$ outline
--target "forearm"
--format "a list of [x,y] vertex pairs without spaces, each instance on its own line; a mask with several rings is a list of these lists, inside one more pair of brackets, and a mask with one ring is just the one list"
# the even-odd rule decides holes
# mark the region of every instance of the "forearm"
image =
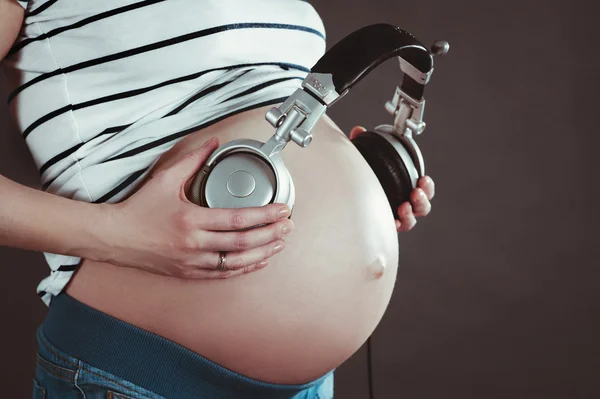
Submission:
[[14,42],[19,32],[23,20],[24,12],[23,8],[15,1],[11,0],[0,0],[0,61],[3,59]]
[[97,260],[98,256],[108,247],[105,240],[108,224],[111,219],[109,205],[101,204],[93,204],[64,198],[18,184],[0,175],[0,245],[35,251],[62,254]]

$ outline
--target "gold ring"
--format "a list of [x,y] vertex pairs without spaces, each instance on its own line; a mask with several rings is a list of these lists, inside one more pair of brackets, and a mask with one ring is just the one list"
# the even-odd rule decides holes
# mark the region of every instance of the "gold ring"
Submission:
[[220,252],[220,257],[219,262],[216,269],[218,271],[222,271],[220,272],[227,270],[225,265],[226,261],[226,252]]

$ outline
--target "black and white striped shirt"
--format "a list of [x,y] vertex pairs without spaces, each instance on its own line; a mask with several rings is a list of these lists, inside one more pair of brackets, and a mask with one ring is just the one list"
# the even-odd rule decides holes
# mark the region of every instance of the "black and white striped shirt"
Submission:
[[[21,33],[3,63],[9,94],[9,108],[30,150],[40,172],[43,190],[71,199],[96,203],[117,203],[134,189],[160,156],[188,134],[244,110],[282,101],[297,89],[308,72],[325,51],[325,33],[320,17],[309,3],[299,0],[119,0],[88,1],[77,0],[33,0],[18,2],[26,8],[25,20]],[[38,285],[38,293],[46,304],[65,287],[81,260],[76,257],[44,253],[52,273]]]

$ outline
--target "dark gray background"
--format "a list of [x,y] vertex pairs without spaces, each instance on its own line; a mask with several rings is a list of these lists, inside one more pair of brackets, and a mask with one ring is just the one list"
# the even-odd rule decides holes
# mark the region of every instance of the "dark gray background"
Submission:
[[[426,131],[418,140],[437,188],[432,214],[410,232],[401,235],[401,263],[396,290],[384,319],[373,336],[375,398],[600,398],[600,327],[597,319],[600,308],[598,211],[595,205],[598,192],[598,88],[598,29],[590,2],[504,1],[500,2],[427,0],[411,2],[350,0],[339,2],[313,0],[327,27],[329,47],[351,31],[371,23],[386,22],[402,26],[427,44],[441,38],[451,43],[449,56],[440,59],[427,92]],[[3,397],[29,398],[36,348],[34,334],[47,309],[35,295],[36,283],[48,273],[41,254],[0,247],[3,282],[0,292],[3,360],[0,364]],[[329,113],[347,133],[356,123],[369,127],[391,121],[382,106],[390,98],[400,77],[396,62],[390,61],[371,74]],[[38,176],[22,140],[12,127],[3,105],[0,114],[0,173],[23,184],[38,187]],[[366,351],[362,349],[337,371],[336,398],[367,398]]]

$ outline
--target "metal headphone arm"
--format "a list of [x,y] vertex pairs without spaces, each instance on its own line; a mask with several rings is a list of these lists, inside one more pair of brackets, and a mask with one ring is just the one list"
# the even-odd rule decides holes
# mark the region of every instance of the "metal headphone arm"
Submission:
[[[290,140],[305,148],[312,142],[312,130],[327,109],[347,94],[349,90],[373,69],[393,56],[397,56],[404,76],[401,86],[396,89],[393,99],[386,104],[386,110],[394,116],[394,134],[412,140],[412,134],[418,135],[424,131],[426,125],[423,119],[425,101],[423,97],[424,89],[433,72],[433,55],[442,55],[448,52],[449,46],[447,42],[436,42],[430,51],[408,32],[389,24],[375,24],[357,30],[340,41],[323,56],[304,80],[301,88],[297,90],[281,106],[271,108],[266,115],[266,119],[277,131],[260,149],[270,157],[280,153]],[[360,48],[361,52],[357,54],[355,48]]]

